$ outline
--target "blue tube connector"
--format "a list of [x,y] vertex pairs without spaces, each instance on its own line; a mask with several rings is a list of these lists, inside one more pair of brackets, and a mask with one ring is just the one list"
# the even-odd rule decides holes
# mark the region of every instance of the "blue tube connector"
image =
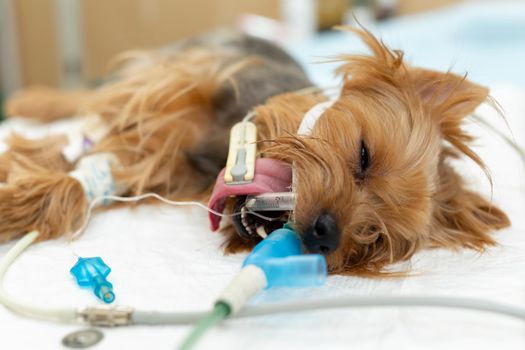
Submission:
[[266,288],[277,287],[300,287],[317,286],[321,285],[325,282],[327,275],[327,267],[325,257],[319,254],[303,254],[302,243],[297,233],[292,230],[290,226],[286,225],[284,227],[273,232],[265,239],[258,244],[243,262],[243,267],[250,265],[254,265],[260,268],[264,272],[267,282]]
[[95,295],[105,303],[110,303],[114,301],[115,297],[112,284],[105,279],[111,271],[110,267],[106,265],[100,257],[95,257],[85,258],[79,257],[77,263],[71,268],[70,272],[76,279],[78,285],[82,287],[88,287],[92,288]]

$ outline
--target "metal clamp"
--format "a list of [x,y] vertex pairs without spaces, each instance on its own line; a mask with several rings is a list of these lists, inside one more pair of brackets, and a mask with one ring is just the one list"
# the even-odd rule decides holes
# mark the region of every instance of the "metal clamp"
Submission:
[[294,192],[277,192],[273,193],[265,193],[258,195],[252,196],[248,196],[245,203],[247,209],[251,211],[290,211],[294,209],[296,196]]
[[109,327],[123,326],[130,325],[132,322],[131,317],[133,313],[134,309],[126,306],[118,306],[114,307],[113,306],[99,306],[89,307],[79,311],[77,313],[78,318],[83,322],[88,323],[94,326]]

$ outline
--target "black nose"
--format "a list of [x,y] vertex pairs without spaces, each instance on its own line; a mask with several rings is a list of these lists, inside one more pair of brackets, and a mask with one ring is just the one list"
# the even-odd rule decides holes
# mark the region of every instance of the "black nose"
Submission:
[[340,242],[340,232],[337,227],[335,219],[329,214],[325,213],[318,216],[304,234],[303,241],[307,249],[312,253],[328,254],[336,250]]

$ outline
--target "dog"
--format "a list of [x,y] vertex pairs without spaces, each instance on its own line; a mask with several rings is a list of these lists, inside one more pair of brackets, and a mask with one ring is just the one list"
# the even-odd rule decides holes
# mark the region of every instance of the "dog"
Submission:
[[[300,65],[284,51],[271,43],[237,33],[219,31],[182,42],[174,46],[147,53],[132,53],[120,58],[120,70],[96,90],[70,92],[39,88],[22,91],[7,101],[6,114],[49,121],[74,115],[97,113],[109,129],[105,137],[95,144],[89,153],[110,152],[116,155],[121,166],[113,170],[113,176],[127,187],[126,195],[155,192],[173,199],[208,200],[217,177],[226,162],[230,128],[254,110],[258,136],[258,157],[276,160],[293,167],[296,198],[293,213],[294,225],[308,252],[325,254],[330,273],[366,276],[386,275],[389,265],[409,259],[421,249],[439,247],[451,249],[471,248],[481,251],[495,243],[491,232],[511,225],[505,213],[466,185],[465,181],[451,165],[451,161],[464,155],[486,170],[483,162],[470,147],[473,137],[462,130],[463,123],[481,103],[491,102],[488,89],[457,75],[412,67],[405,62],[401,51],[392,50],[364,29],[348,28],[364,41],[371,51],[370,55],[342,55],[337,73],[342,77],[342,87],[338,97],[321,115],[308,135],[298,135],[298,130],[305,114],[313,107],[328,100],[324,93],[304,91],[313,86]],[[59,153],[42,148],[42,142],[16,139],[3,162],[11,164],[3,173],[8,184],[0,189],[0,214],[25,206],[30,199],[15,199],[15,191],[32,186],[26,182],[29,173],[53,174],[72,170]],[[78,226],[82,215],[69,213],[64,204],[55,203],[54,212],[61,209],[70,224],[52,227],[42,218],[0,215],[5,237],[10,237],[38,228],[45,238],[52,238]],[[256,242],[239,235],[232,224],[222,226],[227,254],[252,248]],[[235,204],[226,203],[226,212],[234,212]]]

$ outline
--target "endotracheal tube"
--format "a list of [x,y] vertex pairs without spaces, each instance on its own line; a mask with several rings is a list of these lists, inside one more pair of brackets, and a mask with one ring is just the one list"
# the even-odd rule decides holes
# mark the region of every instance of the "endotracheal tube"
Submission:
[[296,232],[292,230],[290,226],[286,226],[273,232],[256,246],[244,261],[242,269],[226,288],[216,301],[214,309],[197,323],[193,330],[181,345],[180,349],[190,349],[205,331],[228,316],[237,314],[250,299],[266,288],[277,287],[298,287],[319,286],[325,282],[327,275],[327,267],[325,259],[322,255],[316,254],[303,255],[302,243]]

